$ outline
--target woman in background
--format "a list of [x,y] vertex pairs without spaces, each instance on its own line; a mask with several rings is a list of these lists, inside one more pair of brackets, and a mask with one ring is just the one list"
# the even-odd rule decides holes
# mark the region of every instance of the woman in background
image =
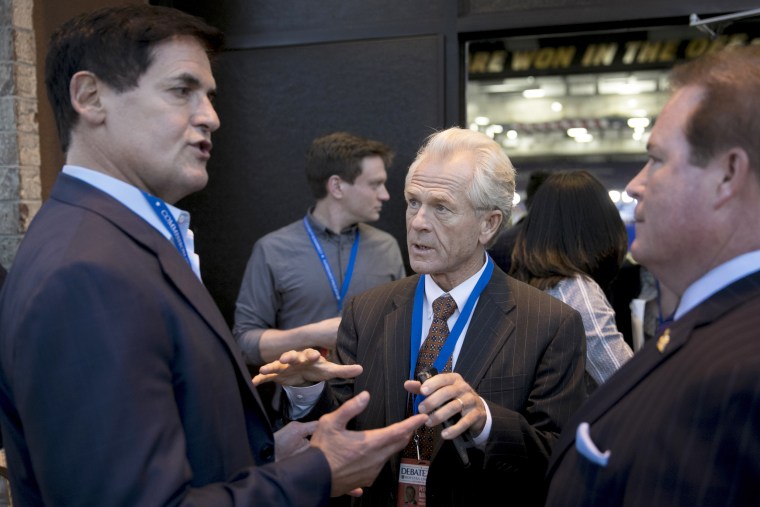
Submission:
[[588,384],[588,392],[605,381],[634,354],[616,326],[614,312],[605,293],[621,268],[627,249],[627,237],[624,224],[605,187],[588,171],[556,172],[547,178],[534,196],[531,209],[517,238],[512,260],[511,275],[540,289],[572,306],[582,315],[587,341],[586,371],[593,381]]

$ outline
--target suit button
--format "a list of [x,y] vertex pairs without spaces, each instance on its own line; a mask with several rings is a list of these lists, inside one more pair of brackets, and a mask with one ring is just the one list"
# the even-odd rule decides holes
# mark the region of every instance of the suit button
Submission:
[[262,461],[266,462],[270,462],[274,461],[274,446],[270,445],[264,445],[260,450],[259,455]]

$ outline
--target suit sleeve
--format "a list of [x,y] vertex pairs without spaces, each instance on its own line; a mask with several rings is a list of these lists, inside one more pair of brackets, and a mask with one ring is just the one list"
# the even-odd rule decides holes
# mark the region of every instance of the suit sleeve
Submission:
[[[199,372],[178,371],[184,352],[178,342],[183,319],[172,307],[181,297],[168,290],[160,276],[129,275],[125,270],[78,262],[60,269],[40,286],[16,328],[24,335],[15,340],[13,381],[15,405],[23,422],[23,437],[32,455],[46,459],[28,464],[46,505],[188,505],[220,507],[238,505],[323,505],[330,492],[329,468],[323,454],[314,448],[289,461],[251,467],[252,459],[236,459],[234,469],[222,455],[230,453],[215,443],[194,442],[185,430],[188,425],[224,424],[224,414],[215,413],[220,404],[208,403],[208,412],[200,414],[185,410],[178,398],[199,395],[197,388],[188,393],[185,375],[202,375],[211,396],[224,397],[239,406],[240,390],[231,390],[229,368],[219,361],[223,352]],[[191,448],[208,450],[199,458],[220,468],[210,473],[225,479],[214,483],[197,484],[189,453]],[[208,332],[196,336],[201,341],[216,338]],[[237,430],[242,421],[225,421]],[[214,435],[207,428],[196,435]],[[237,446],[250,445],[243,437]],[[224,349],[214,343],[212,351]],[[266,420],[259,421],[265,430]]]

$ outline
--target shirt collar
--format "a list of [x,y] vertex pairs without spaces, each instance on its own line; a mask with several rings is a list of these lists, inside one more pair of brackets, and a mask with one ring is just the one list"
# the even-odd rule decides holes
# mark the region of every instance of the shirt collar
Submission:
[[[64,165],[62,172],[94,186],[118,201],[149,223],[165,237],[171,240],[171,236],[156,216],[149,204],[138,188],[123,181],[101,172],[74,165]],[[169,210],[184,232],[189,228],[190,217],[189,213],[170,204],[166,203]]]
[[738,256],[711,270],[687,288],[681,298],[677,309],[674,315],[674,321],[686,313],[711,296],[732,283],[760,269],[760,249]]
[[[337,236],[333,232],[328,229],[326,225],[322,224],[313,214],[314,207],[312,205],[307,211],[307,218],[312,228],[315,232],[330,236]],[[357,224],[353,224],[346,228],[341,231],[341,235],[354,235],[358,226],[358,222]]]
[[[463,308],[478,281],[486,268],[487,262],[484,263],[480,270],[448,292],[456,302],[457,306],[454,315],[458,315],[459,311]],[[425,309],[432,311],[432,302],[445,293],[435,282],[429,274],[425,278]]]

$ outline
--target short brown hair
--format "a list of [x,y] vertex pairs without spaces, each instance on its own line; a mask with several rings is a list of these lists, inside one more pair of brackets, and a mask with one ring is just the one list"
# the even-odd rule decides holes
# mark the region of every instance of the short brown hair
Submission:
[[705,94],[687,122],[684,133],[691,147],[691,163],[702,167],[716,155],[735,146],[741,147],[748,155],[751,167],[760,178],[760,80],[760,46],[746,46],[728,48],[701,56],[691,61],[677,65],[671,70],[670,81],[673,91],[686,86],[701,87]]
[[376,156],[381,157],[387,169],[392,162],[394,154],[390,147],[383,143],[346,132],[335,132],[318,138],[313,141],[307,154],[306,165],[306,175],[312,193],[316,199],[322,199],[327,195],[326,184],[331,176],[336,175],[346,182],[351,183],[362,173],[361,163],[364,158]]

